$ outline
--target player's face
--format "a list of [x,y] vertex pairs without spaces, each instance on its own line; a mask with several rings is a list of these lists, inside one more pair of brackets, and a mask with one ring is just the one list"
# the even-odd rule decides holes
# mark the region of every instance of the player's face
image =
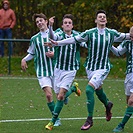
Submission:
[[43,31],[47,29],[47,20],[45,20],[42,18],[37,17],[36,19],[36,23],[37,27],[41,30],[39,31]]
[[106,26],[107,20],[106,15],[103,13],[99,13],[97,16],[96,21],[95,19],[95,23],[96,23],[98,27],[102,27],[100,26],[105,27]]
[[73,23],[71,19],[67,18],[66,17],[63,21],[62,27],[64,32],[70,32],[71,31],[73,27]]

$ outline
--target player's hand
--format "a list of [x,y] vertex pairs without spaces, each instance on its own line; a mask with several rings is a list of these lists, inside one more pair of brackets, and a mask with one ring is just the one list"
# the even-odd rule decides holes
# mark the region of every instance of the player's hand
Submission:
[[50,48],[55,45],[57,45],[59,44],[55,41],[49,38],[49,41],[51,42],[44,42],[44,46],[49,46]]
[[51,42],[44,42],[44,46],[46,46],[50,48],[54,47],[53,46]]
[[23,58],[21,61],[21,67],[23,71],[27,71],[26,70],[28,67],[26,62]]
[[54,57],[54,52],[52,51],[48,51],[47,53],[46,51],[46,56],[50,58]]
[[50,18],[49,21],[49,25],[52,26],[53,26],[55,16],[54,16]]
[[57,45],[59,44],[55,41],[49,38],[49,40],[53,45]]

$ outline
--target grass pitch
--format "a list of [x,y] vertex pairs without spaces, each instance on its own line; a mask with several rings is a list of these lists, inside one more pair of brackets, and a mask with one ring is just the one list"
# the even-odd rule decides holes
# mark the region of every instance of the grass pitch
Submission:
[[[64,106],[60,114],[61,121],[63,126],[56,127],[51,131],[45,130],[44,126],[48,123],[51,118],[51,115],[48,109],[45,97],[40,87],[36,78],[30,78],[8,77],[0,77],[0,133],[47,133],[51,132],[56,133],[79,133],[84,132],[79,129],[84,123],[87,116],[86,100],[85,89],[87,84],[87,80],[81,79],[75,79],[79,84],[79,86],[82,91],[82,96],[78,97],[73,93],[69,98],[69,104]],[[105,117],[105,108],[95,95],[94,121],[94,124],[92,128],[85,132],[95,133],[112,133],[113,128],[115,128],[121,120],[125,112],[126,106],[126,98],[124,92],[124,87],[123,80],[114,80],[108,79],[104,81],[103,88],[106,93],[108,97],[114,104],[112,111],[113,113],[113,117],[110,122],[106,122]],[[133,117],[128,122],[125,128],[124,133],[133,133]],[[55,94],[54,99],[56,102]]]

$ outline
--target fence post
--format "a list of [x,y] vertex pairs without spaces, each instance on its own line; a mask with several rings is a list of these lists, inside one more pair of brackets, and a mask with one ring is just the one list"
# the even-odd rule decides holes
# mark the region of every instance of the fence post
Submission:
[[8,60],[8,75],[12,74],[11,73],[11,53],[9,51]]

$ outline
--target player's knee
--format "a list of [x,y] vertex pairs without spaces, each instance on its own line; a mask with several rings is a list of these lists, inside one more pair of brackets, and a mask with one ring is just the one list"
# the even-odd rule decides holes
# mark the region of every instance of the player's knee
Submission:
[[59,94],[57,98],[57,99],[62,101],[63,99],[64,101],[64,95]]
[[133,106],[133,99],[129,98],[128,103],[129,106]]
[[48,101],[51,101],[52,99],[52,94],[47,94],[46,97]]

